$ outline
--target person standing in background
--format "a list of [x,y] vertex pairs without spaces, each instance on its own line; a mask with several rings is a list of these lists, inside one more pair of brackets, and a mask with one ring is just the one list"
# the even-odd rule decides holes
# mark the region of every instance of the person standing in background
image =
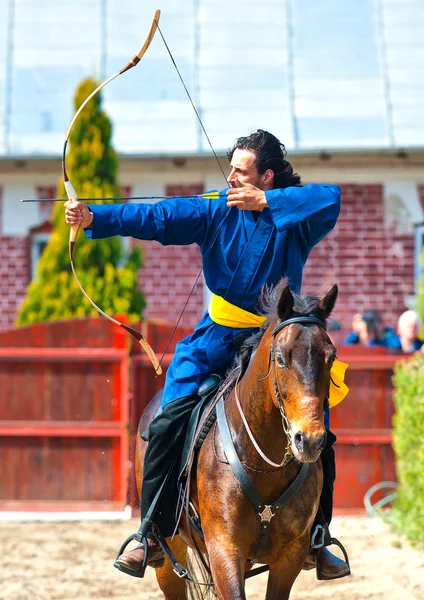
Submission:
[[418,337],[422,324],[421,319],[417,312],[411,310],[407,310],[400,315],[397,325],[397,335],[393,337],[393,342],[390,343],[389,347],[393,349],[400,350],[404,353],[412,353],[421,350],[424,343]]

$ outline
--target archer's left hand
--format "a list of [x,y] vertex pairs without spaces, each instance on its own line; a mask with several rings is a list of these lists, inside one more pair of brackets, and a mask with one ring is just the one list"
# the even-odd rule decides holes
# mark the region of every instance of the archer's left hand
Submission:
[[239,187],[232,187],[227,190],[227,206],[231,207],[234,206],[241,210],[261,211],[268,206],[265,195],[265,192],[251,184],[246,183]]

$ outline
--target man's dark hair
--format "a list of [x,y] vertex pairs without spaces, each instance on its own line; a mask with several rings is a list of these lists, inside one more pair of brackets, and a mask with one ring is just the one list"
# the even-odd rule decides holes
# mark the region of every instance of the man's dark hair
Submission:
[[367,331],[376,335],[377,335],[378,331],[378,326],[383,322],[382,318],[380,314],[377,310],[368,310],[361,315],[364,322],[366,323]]
[[255,164],[260,175],[264,174],[267,169],[271,169],[274,173],[274,188],[282,188],[299,185],[301,184],[301,177],[296,173],[294,173],[291,164],[285,158],[287,154],[285,147],[275,136],[264,130],[259,129],[247,137],[241,137],[237,139],[233,147],[227,153],[227,158],[231,161],[235,150],[240,149],[249,150],[255,153],[256,157]]

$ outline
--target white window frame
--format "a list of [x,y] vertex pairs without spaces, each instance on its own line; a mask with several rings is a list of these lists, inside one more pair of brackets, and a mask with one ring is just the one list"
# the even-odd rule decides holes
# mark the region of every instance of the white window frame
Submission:
[[43,251],[51,236],[51,233],[41,232],[31,235],[31,279],[32,281],[36,279],[38,263],[41,257]]
[[421,264],[420,260],[424,247],[424,222],[420,223],[416,223],[414,227],[415,231],[415,250],[414,254],[415,258],[414,272],[415,286],[415,291],[417,294],[420,279],[424,274],[424,264]]

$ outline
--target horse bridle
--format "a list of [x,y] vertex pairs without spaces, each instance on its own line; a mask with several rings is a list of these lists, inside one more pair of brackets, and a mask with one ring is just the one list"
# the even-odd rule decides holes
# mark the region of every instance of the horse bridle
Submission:
[[273,385],[274,391],[278,404],[282,420],[282,424],[284,432],[287,438],[287,444],[282,462],[278,464],[268,458],[261,449],[255,439],[245,416],[238,396],[237,387],[242,373],[240,372],[237,378],[234,389],[236,405],[240,414],[243,423],[250,439],[258,454],[270,465],[276,468],[280,468],[286,465],[293,457],[293,453],[291,448],[292,442],[290,431],[289,422],[285,414],[283,401],[278,386],[276,376],[277,367],[275,363],[275,348],[274,344],[277,334],[284,328],[292,324],[298,324],[305,325],[312,324],[317,325],[326,331],[326,326],[325,321],[317,317],[307,316],[299,316],[281,321],[276,325],[272,333],[272,340],[270,350],[268,372],[264,379],[269,376],[272,364],[273,368]]
[[275,396],[277,400],[282,420],[283,429],[287,439],[286,453],[283,459],[283,464],[293,457],[292,446],[292,441],[289,422],[285,413],[283,400],[278,385],[276,375],[277,369],[275,353],[275,338],[284,328],[292,324],[311,325],[317,325],[326,331],[326,323],[321,318],[310,316],[299,316],[280,321],[272,331],[272,340],[270,348],[270,365],[273,364],[273,387]]

